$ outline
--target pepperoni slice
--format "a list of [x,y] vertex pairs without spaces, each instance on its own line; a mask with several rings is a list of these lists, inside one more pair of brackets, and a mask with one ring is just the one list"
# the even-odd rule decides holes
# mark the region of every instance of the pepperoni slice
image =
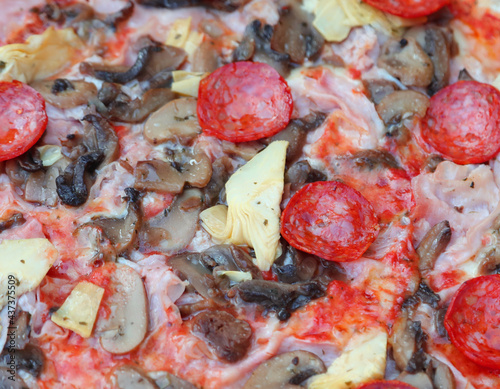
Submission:
[[349,186],[336,181],[316,182],[306,185],[291,198],[282,215],[281,222],[281,234],[293,247],[331,261],[343,262],[356,260],[362,255],[376,238],[379,231],[378,219],[370,203],[357,191]]
[[430,99],[430,105],[422,122],[422,139],[445,157],[458,164],[480,163],[488,161],[500,151],[500,92],[492,86],[474,81],[460,81],[442,89]]
[[42,96],[32,88],[18,81],[11,82],[0,82],[0,161],[11,159],[24,153],[35,144],[42,135],[45,130],[47,123],[47,116],[45,110],[45,102]]
[[255,140],[274,135],[283,129],[289,122],[293,106],[293,101],[289,86],[276,70],[267,64],[248,62],[236,62],[221,67],[200,82],[197,111],[200,124],[205,133],[221,139],[236,142],[241,142]]
[[500,275],[487,275],[468,280],[460,287],[454,296],[446,314],[444,324],[452,342],[465,356],[479,365],[500,370]]
[[429,15],[437,11],[446,5],[450,3],[450,0],[362,0],[374,7],[385,12],[398,16],[408,18],[414,18]]
[[357,389],[417,389],[413,386],[399,381],[392,380],[390,381],[376,381],[359,386]]

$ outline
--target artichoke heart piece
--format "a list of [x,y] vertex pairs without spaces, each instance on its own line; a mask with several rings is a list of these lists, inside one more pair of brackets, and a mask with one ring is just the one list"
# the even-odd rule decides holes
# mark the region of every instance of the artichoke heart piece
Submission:
[[425,22],[427,18],[405,19],[387,14],[363,2],[350,0],[305,0],[303,7],[308,11],[314,14],[313,25],[327,41],[334,42],[340,42],[347,38],[352,28],[366,25],[370,25],[379,30],[387,34],[400,35],[403,27],[409,26]]
[[172,72],[173,80],[171,87],[172,91],[187,96],[198,97],[198,92],[199,86],[201,79],[208,75],[205,73],[201,73],[178,70]]
[[58,325],[73,331],[83,337],[86,338],[90,337],[97,315],[100,304],[104,293],[104,289],[92,283],[85,281],[80,281],[75,287],[59,309],[52,315],[51,320]]
[[44,79],[56,74],[73,63],[76,51],[83,48],[83,43],[73,30],[69,28],[58,30],[50,27],[41,34],[36,34],[29,37],[25,43],[15,44],[11,44],[0,47],[0,61],[3,65],[0,75],[0,80],[5,81],[17,80],[25,83],[29,83],[38,80]]
[[374,380],[383,379],[386,366],[387,340],[388,338],[385,332],[371,333],[360,335],[352,340],[347,348],[332,364],[328,369],[326,373],[314,376],[308,387],[310,389],[349,389],[358,387],[360,384]]
[[12,297],[18,298],[19,296],[36,288],[45,276],[50,268],[58,257],[58,252],[48,239],[41,238],[33,238],[35,239],[4,240],[0,245],[0,309],[10,301],[12,301]]
[[225,185],[228,206],[218,205],[203,211],[200,215],[202,225],[216,240],[241,245],[246,244],[254,249],[256,257],[255,264],[263,271],[269,270],[276,257],[280,235],[280,205],[284,184],[284,172],[286,157],[287,141],[274,141],[233,174]]

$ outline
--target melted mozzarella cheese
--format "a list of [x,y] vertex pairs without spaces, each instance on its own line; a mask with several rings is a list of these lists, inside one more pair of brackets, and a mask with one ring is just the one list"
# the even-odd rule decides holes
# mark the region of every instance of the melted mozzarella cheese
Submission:
[[275,141],[268,146],[233,174],[226,184],[226,195],[228,206],[218,205],[203,211],[200,215],[203,227],[217,240],[230,242],[237,245],[247,244],[255,250],[256,257],[255,264],[262,270],[269,270],[276,257],[279,244],[280,232],[280,205],[284,184],[284,172],[286,157],[287,141]]

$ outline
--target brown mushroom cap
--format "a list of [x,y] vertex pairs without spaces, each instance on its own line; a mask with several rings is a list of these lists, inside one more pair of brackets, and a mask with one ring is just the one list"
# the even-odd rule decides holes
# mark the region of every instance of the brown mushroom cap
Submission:
[[144,137],[150,142],[154,144],[160,144],[169,141],[176,141],[185,145],[192,141],[197,135],[201,133],[201,130],[196,113],[197,101],[195,98],[179,98],[171,101],[152,114],[146,122],[144,129]]
[[425,116],[429,103],[429,99],[425,94],[410,90],[405,90],[403,91],[395,91],[385,96],[376,107],[378,113],[386,125],[395,124],[399,123],[401,120],[410,118],[416,115],[422,118]]
[[252,374],[242,389],[277,389],[289,387],[292,385],[298,385],[313,375],[325,373],[327,369],[321,359],[314,354],[303,350],[298,350],[278,355],[261,364]]
[[97,89],[95,85],[84,81],[76,80],[71,81],[63,79],[55,79],[57,80],[35,81],[29,85],[38,91],[49,104],[62,109],[68,109],[87,104],[91,100],[97,97]]
[[381,49],[381,54],[378,61],[378,65],[386,70],[393,76],[401,80],[403,84],[412,86],[427,87],[432,81],[434,70],[433,64],[431,60],[414,38],[409,37],[399,40],[391,39],[386,42]]

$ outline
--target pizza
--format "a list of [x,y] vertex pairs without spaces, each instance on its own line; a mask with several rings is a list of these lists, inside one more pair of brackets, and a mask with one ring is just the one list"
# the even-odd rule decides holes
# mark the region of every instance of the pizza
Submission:
[[61,0],[2,1],[0,34],[0,388],[237,389],[476,389],[500,387],[500,9],[494,0]]

